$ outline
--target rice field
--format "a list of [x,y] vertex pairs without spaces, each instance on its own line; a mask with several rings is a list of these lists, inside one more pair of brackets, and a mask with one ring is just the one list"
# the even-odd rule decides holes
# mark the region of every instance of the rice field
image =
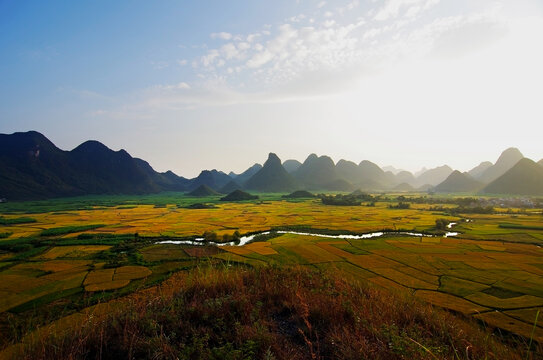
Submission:
[[[434,305],[477,318],[492,326],[524,336],[531,335],[537,310],[543,308],[543,277],[540,271],[543,264],[541,249],[538,245],[500,243],[499,247],[505,249],[498,251],[476,240],[443,238],[438,242],[428,243],[419,238],[393,237],[370,240],[349,240],[329,241],[314,237],[287,234],[265,242],[281,256],[266,255],[260,258],[271,264],[288,264],[298,258],[300,263],[340,272],[352,280],[369,282],[376,286],[399,291],[406,291]],[[240,262],[253,257],[257,252],[245,247],[224,247],[226,251],[234,253]],[[537,324],[534,331],[534,340],[543,341],[543,325]]]
[[[155,207],[151,205],[144,205],[116,208],[101,208],[58,213],[54,212],[31,214],[37,222],[9,225],[0,225],[0,233],[11,233],[9,239],[58,233],[58,237],[69,238],[84,233],[113,234],[132,234],[137,233],[142,236],[185,236],[200,235],[207,231],[216,231],[219,235],[232,233],[236,230],[243,233],[266,230],[278,226],[304,226],[335,230],[346,230],[361,233],[389,229],[427,230],[433,226],[436,220],[442,216],[427,212],[412,210],[387,210],[387,204],[381,203],[374,207],[354,206],[340,207],[323,205],[317,200],[300,202],[274,201],[262,203],[221,203],[216,205],[219,209],[191,209],[172,207]],[[5,215],[6,219],[17,215]]]
[[[390,236],[370,239],[333,239],[291,234],[286,234],[240,246],[200,246],[157,244],[155,237],[165,238],[200,237],[205,231],[214,231],[217,235],[266,231],[278,227],[296,227],[362,233],[384,230],[431,231],[443,214],[428,211],[428,206],[415,204],[409,209],[389,209],[387,203],[377,203],[375,207],[357,206],[325,206],[316,199],[293,202],[273,200],[260,203],[219,203],[216,209],[189,209],[169,204],[157,207],[150,204],[137,204],[32,213],[28,214],[1,214],[0,232],[10,236],[0,238],[0,320],[2,313],[22,314],[34,306],[48,306],[54,308],[55,302],[67,294],[73,299],[89,299],[81,302],[81,308],[101,301],[97,294],[111,299],[144,284],[159,281],[168,274],[204,264],[217,263],[257,267],[301,265],[339,273],[347,279],[394,291],[404,292],[437,306],[478,319],[490,326],[524,336],[532,331],[537,310],[543,309],[543,219],[539,213],[467,215],[468,223],[460,217],[446,217],[458,223],[453,230],[461,233],[455,238]],[[534,340],[543,341],[543,321],[535,327]],[[33,221],[17,221],[31,216]]]

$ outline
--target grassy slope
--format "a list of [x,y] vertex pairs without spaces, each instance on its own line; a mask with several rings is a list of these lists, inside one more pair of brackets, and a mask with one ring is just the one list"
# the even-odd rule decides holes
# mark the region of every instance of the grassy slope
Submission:
[[411,358],[416,359],[474,358],[517,359],[522,358],[518,350],[504,346],[475,324],[409,298],[349,283],[331,274],[323,274],[303,267],[250,269],[235,268],[199,268],[186,274],[175,276],[158,288],[134,294],[101,312],[83,316],[65,332],[61,326],[43,331],[12,355],[29,359],[87,358],[120,358],[263,359],[350,359],[354,358],[393,359]]

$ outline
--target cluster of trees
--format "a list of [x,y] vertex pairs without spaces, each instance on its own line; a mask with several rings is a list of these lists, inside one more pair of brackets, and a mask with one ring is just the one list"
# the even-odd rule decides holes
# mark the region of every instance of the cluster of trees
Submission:
[[403,202],[408,201],[412,203],[421,204],[445,204],[443,203],[451,204],[455,204],[461,206],[468,206],[479,203],[481,201],[477,198],[469,197],[458,198],[444,197],[430,197],[424,196],[412,197],[408,197],[401,195],[397,197],[392,199],[399,202]]
[[390,209],[409,209],[411,205],[410,203],[406,202],[400,202],[396,205],[392,205],[392,204],[388,206]]
[[234,242],[239,243],[241,236],[240,232],[236,230],[233,234],[225,234],[224,233],[222,237],[219,237],[217,233],[214,231],[206,231],[203,233],[203,237],[206,242],[216,242],[214,243],[221,242]]
[[451,222],[450,221],[446,219],[441,218],[435,220],[435,226],[436,230],[445,230],[447,229],[447,225]]
[[351,193],[353,194],[342,195],[344,194],[328,195],[323,194],[319,195],[323,204],[328,205],[351,206],[359,206],[363,202],[368,202],[366,201],[374,202],[375,198],[371,195],[364,193]]
[[459,207],[451,209],[450,208],[450,212],[453,214],[461,214],[459,213],[466,214],[490,214],[494,213],[494,207],[492,206],[468,206],[470,207],[459,206]]
[[452,215],[465,214],[491,214],[495,212],[494,207],[492,206],[459,206],[455,208],[451,208],[440,206],[433,207],[429,207],[429,211],[438,212],[442,212],[447,213]]

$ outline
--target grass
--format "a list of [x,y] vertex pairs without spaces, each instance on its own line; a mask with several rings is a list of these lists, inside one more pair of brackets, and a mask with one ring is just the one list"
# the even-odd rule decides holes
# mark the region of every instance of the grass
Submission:
[[440,286],[439,290],[456,296],[463,297],[485,289],[489,288],[488,285],[470,281],[450,276],[442,276],[440,279]]
[[45,259],[68,258],[82,258],[87,257],[92,254],[107,250],[111,248],[111,246],[105,245],[74,245],[70,246],[63,246],[53,247],[41,255],[40,258]]
[[33,218],[29,217],[12,217],[8,218],[1,216],[0,217],[0,225],[6,226],[7,225],[11,225],[24,224],[33,223],[37,222],[37,220]]
[[157,244],[155,245],[151,245],[140,249],[145,261],[151,262],[162,261],[169,261],[190,258],[187,254],[179,245],[165,244]]
[[497,226],[499,226],[499,228],[508,229],[512,229],[531,230],[536,230],[543,231],[543,226],[525,225],[519,224],[501,223]]
[[[114,356],[118,358],[151,358],[234,359],[251,358],[306,359],[328,358],[341,359],[361,358],[384,359],[401,358],[434,359],[458,358],[521,359],[520,349],[505,346],[482,330],[474,322],[466,321],[413,299],[350,283],[332,274],[325,274],[303,268],[284,269],[271,267],[260,269],[234,268],[230,270],[211,268],[195,270],[171,280],[166,286],[139,296],[130,297],[103,312],[85,316],[66,331],[52,327],[28,339],[27,346],[9,349],[20,359],[95,358]],[[465,348],[469,344],[468,352],[456,350]]]
[[99,228],[105,226],[104,224],[90,224],[92,225],[70,226],[56,227],[43,230],[40,234],[40,236],[59,236],[74,233],[82,232]]
[[113,277],[114,281],[121,280],[131,280],[144,278],[152,274],[152,271],[145,267],[141,266],[124,266],[115,269],[115,273]]
[[85,286],[85,290],[88,292],[106,291],[110,290],[114,290],[125,287],[126,286],[130,283],[130,280],[111,280],[111,281],[89,284]]

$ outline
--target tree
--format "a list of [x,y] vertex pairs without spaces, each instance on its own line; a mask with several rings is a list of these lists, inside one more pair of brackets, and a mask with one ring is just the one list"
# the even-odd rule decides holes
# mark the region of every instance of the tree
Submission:
[[218,238],[217,233],[213,231],[205,231],[203,235],[205,241],[212,242],[216,242]]
[[442,219],[442,218],[440,219],[436,219],[435,222],[436,226],[436,230],[446,230],[447,226],[449,223],[450,222],[446,219]]

